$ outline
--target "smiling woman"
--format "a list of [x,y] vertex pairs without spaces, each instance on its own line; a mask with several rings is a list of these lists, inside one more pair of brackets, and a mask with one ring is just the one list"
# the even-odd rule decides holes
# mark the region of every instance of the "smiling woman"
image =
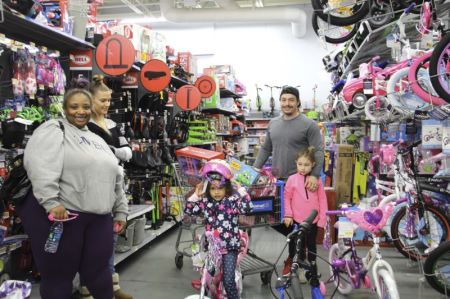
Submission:
[[88,122],[90,118],[91,114],[91,107],[92,97],[90,93],[84,90],[80,89],[71,89],[66,95],[63,105],[67,121],[72,124],[79,128],[83,128]]

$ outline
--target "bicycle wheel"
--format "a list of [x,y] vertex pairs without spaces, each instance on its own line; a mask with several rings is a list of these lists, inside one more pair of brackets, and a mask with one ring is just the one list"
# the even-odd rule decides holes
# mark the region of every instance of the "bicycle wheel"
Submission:
[[379,284],[379,288],[378,292],[379,298],[384,299],[398,299],[400,298],[395,280],[391,275],[388,270],[384,269],[380,269],[377,273],[377,279]]
[[425,277],[428,282],[434,289],[443,294],[450,294],[450,241],[446,241],[437,248],[430,253],[424,264],[424,269]]
[[333,5],[329,5],[329,0],[311,0],[312,5],[314,10],[321,19],[334,25],[338,26],[342,26],[351,25],[356,23],[363,19],[369,12],[369,1],[365,0],[361,3],[358,1],[350,1],[349,0],[350,4],[344,6],[340,6],[340,0],[336,7]]
[[432,53],[430,60],[430,65],[429,69],[430,77],[432,84],[439,96],[449,103],[450,103],[450,34],[446,34],[439,42],[435,47]]
[[[336,286],[341,294],[349,294],[353,289],[351,282],[351,279],[347,271],[345,266],[336,269],[338,277],[334,277],[333,281]],[[329,267],[330,273],[333,277],[336,274],[334,269],[332,266],[334,261],[341,259],[344,259],[343,253],[339,247],[339,243],[334,243],[331,247],[329,251],[329,257],[328,262],[331,264]],[[346,258],[349,258],[348,254]]]
[[[426,79],[423,83],[418,75],[420,70],[426,63],[430,58],[432,54],[431,51],[426,53],[419,58],[414,60],[414,61],[410,68],[410,72],[408,74],[408,80],[414,93],[428,103],[439,106],[442,105],[447,104],[447,102],[441,98],[437,96],[433,95],[434,90],[433,85],[428,87]],[[431,78],[431,72],[429,72],[430,76]]]
[[374,2],[370,8],[370,9],[369,13],[370,17],[368,21],[373,27],[377,28],[382,26],[392,21],[392,20],[395,16],[390,4],[388,3],[383,3],[382,1],[382,5],[380,5],[376,2]]
[[[407,220],[407,208],[405,207],[401,208],[394,216],[391,224],[391,235],[395,246],[402,255],[416,261],[428,255],[424,252],[428,248],[428,244],[432,241],[439,243],[446,240],[450,240],[450,227],[449,220],[445,213],[440,209],[430,206],[426,206],[425,209],[426,216],[421,219],[416,219],[419,217],[414,217],[412,227],[413,231],[408,233]],[[424,218],[426,218],[430,221],[429,225],[433,227],[428,234],[421,234],[420,230],[424,223]]]
[[375,122],[382,122],[388,120],[391,115],[393,111],[393,106],[390,104],[388,99],[384,96],[373,96],[366,102],[365,107],[365,113],[368,119],[369,119]]
[[354,36],[358,30],[359,26],[359,23],[345,26],[336,26],[328,23],[318,17],[315,11],[312,18],[312,25],[315,32],[318,37],[324,36],[326,42],[333,44],[338,44],[346,42]]
[[[406,67],[399,70],[392,75],[389,80],[386,88],[387,96],[391,104],[396,108],[405,109],[413,111],[425,108],[429,105],[419,97],[413,93],[409,83],[407,79],[410,68]],[[428,77],[428,72],[423,69],[419,69],[418,78],[424,78]]]

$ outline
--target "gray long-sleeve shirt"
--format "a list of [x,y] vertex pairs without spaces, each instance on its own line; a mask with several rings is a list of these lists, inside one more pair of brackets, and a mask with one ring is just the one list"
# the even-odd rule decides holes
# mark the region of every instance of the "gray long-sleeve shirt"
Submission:
[[323,166],[324,159],[323,142],[319,127],[314,121],[301,114],[297,117],[289,120],[285,120],[282,115],[273,119],[269,123],[265,141],[258,153],[254,166],[260,169],[272,154],[272,171],[278,178],[286,178],[298,171],[295,162],[298,152],[310,146],[314,146],[316,150],[315,155],[316,164],[310,174],[319,177]]
[[125,220],[128,213],[128,207],[125,195],[122,188],[123,178],[123,173],[113,153],[101,137],[89,131],[86,127],[79,129],[63,118],[64,134],[57,120],[48,121],[35,130],[27,144],[24,155],[24,165],[33,187],[33,192],[38,201],[47,211],[61,204],[67,209],[76,211],[103,215],[113,212],[115,220]]

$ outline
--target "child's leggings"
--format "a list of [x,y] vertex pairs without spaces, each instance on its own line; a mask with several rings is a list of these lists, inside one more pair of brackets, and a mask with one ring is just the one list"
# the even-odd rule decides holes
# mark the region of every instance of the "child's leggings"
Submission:
[[223,271],[223,282],[226,293],[228,299],[239,299],[239,295],[236,284],[235,279],[235,273],[238,251],[230,251],[226,254],[222,255]]
[[[299,259],[300,260],[305,260],[306,255],[305,250],[305,246],[308,250],[308,261],[313,262],[311,261],[316,261],[316,256],[317,248],[316,244],[317,228],[317,224],[312,224],[309,233],[304,236],[303,243],[304,245],[300,252]],[[296,242],[296,238],[289,243],[289,258],[293,258],[295,254]],[[293,226],[292,224],[292,226],[286,229],[286,234],[284,235],[288,235],[291,231],[292,233]]]
[[113,298],[111,273],[108,266],[108,261],[112,253],[113,233],[112,229],[113,224],[111,214],[101,215],[77,212],[79,216],[73,220],[64,222],[63,233],[56,253],[48,253],[44,251],[44,245],[48,237],[51,224],[44,209],[30,191],[23,204],[18,207],[18,213],[21,218],[25,231],[30,237],[34,259],[41,274],[40,293],[42,299],[70,299],[72,294],[72,282],[76,273],[80,272],[80,278],[88,288],[95,299],[109,299]]

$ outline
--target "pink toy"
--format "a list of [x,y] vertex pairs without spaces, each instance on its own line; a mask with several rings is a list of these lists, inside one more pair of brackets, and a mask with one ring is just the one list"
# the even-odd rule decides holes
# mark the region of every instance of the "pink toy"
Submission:
[[51,222],[52,221],[64,222],[76,219],[79,215],[80,214],[69,212],[68,210],[68,216],[70,216],[66,219],[55,219],[53,214],[48,214],[48,218]]
[[367,231],[374,233],[378,233],[384,226],[392,213],[395,203],[389,203],[384,206],[380,207],[371,208],[364,210],[357,210],[359,211],[350,210],[345,212],[345,216],[352,222],[359,226],[361,228]]

